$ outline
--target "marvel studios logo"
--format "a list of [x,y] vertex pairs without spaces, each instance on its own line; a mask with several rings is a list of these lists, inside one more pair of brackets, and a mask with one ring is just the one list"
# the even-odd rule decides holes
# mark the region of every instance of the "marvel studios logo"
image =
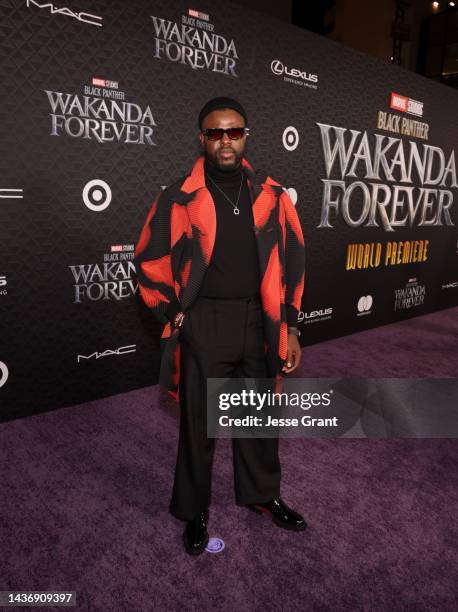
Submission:
[[423,116],[423,102],[420,102],[399,94],[392,92],[390,100],[390,108],[397,111],[404,112],[418,116]]
[[135,247],[133,244],[129,244],[131,245],[111,245],[110,250],[112,253],[119,252],[130,252],[134,251]]
[[196,18],[202,20],[209,21],[209,15],[198,11],[193,9],[188,9],[188,15]]
[[92,79],[92,85],[102,87],[113,89],[118,89],[120,83],[113,81],[110,80],[94,77]]

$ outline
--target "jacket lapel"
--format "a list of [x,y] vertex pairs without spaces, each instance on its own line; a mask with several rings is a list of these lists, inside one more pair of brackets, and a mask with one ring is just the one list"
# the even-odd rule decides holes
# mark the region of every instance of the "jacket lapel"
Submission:
[[186,310],[192,305],[198,293],[206,270],[210,262],[214,246],[216,234],[216,212],[214,202],[205,184],[204,165],[204,157],[200,156],[194,165],[190,175],[186,179],[181,187],[181,191],[191,195],[191,199],[188,200],[186,208],[192,228],[192,250],[191,265],[187,282],[182,299],[182,309]]

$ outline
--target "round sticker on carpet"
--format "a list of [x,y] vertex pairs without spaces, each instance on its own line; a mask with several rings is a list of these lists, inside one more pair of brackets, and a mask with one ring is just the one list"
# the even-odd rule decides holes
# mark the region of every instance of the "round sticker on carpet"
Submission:
[[205,550],[208,552],[213,553],[218,553],[223,551],[225,547],[224,541],[222,539],[218,538],[210,538]]

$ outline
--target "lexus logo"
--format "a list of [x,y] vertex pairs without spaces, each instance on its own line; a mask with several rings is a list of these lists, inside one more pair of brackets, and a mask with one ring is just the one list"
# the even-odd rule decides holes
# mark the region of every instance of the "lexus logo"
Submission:
[[271,64],[271,69],[274,74],[279,75],[283,74],[284,70],[284,66],[283,63],[279,60],[273,60]]
[[316,85],[318,82],[318,75],[313,73],[308,72],[297,68],[289,68],[279,60],[277,58],[271,62],[271,70],[274,74],[278,76],[285,75],[294,79],[300,79],[305,82],[310,86],[316,89]]
[[366,295],[368,296],[361,296],[358,302],[357,307],[359,313],[365,313],[369,312],[373,304],[373,299],[371,295]]
[[9,374],[8,369],[5,363],[1,361],[0,362],[0,389],[7,382],[8,376]]

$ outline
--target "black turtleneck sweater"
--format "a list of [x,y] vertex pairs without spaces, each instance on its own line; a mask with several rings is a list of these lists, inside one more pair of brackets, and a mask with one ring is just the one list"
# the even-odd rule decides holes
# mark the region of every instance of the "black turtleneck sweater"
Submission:
[[[241,166],[233,170],[224,171],[205,160],[204,167],[206,185],[214,201],[216,212],[216,231],[215,242],[210,263],[205,273],[199,295],[207,297],[222,298],[237,298],[248,297],[259,293],[260,281],[259,263],[254,228],[251,199],[246,178]],[[235,215],[233,206],[221,192],[222,190],[235,205],[239,193],[241,181],[243,180],[238,203],[239,214]]]

